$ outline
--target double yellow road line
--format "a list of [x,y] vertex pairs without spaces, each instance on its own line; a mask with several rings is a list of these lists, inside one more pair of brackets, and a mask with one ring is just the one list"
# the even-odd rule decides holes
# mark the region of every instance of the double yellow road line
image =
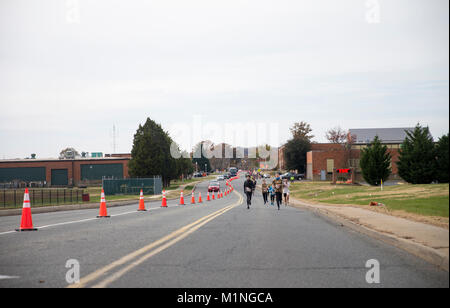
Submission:
[[[235,191],[235,193],[239,196],[239,200],[235,203],[219,210],[213,213],[203,217],[196,221],[179,229],[164,237],[123,257],[107,265],[84,277],[77,283],[69,285],[68,288],[83,288],[96,281],[101,280],[91,286],[95,288],[102,288],[107,286],[121,277],[126,273],[153,256],[159,253],[177,243],[196,231],[209,222],[237,206],[241,204],[243,200],[242,195]],[[119,270],[118,268],[122,266],[125,266]]]

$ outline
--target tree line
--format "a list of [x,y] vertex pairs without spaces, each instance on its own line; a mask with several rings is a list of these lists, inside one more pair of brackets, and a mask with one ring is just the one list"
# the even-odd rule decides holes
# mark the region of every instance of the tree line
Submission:
[[[417,124],[412,132],[406,131],[406,137],[399,149],[399,156],[397,164],[399,176],[408,183],[417,184],[428,184],[434,182],[449,183],[449,134],[444,135],[435,143],[428,128]],[[384,145],[377,135],[372,142],[360,152],[360,166],[364,180],[371,185],[379,185],[387,180],[392,173],[392,158],[386,145]],[[311,150],[312,138],[312,130],[309,124],[305,122],[300,122],[295,124],[290,128],[292,137],[285,145],[284,154],[286,169],[291,170],[297,170],[301,173],[306,172],[306,153]],[[352,146],[355,142],[355,137],[348,132],[338,127],[327,130],[326,137],[330,143],[341,144],[346,154],[345,160],[347,164],[352,154]]]
[[[212,146],[206,142],[199,142],[193,150],[193,158],[190,153],[182,152],[166,131],[158,124],[148,117],[145,124],[139,126],[134,136],[129,167],[129,173],[131,177],[145,177],[157,175],[162,176],[163,187],[169,187],[172,180],[185,177],[196,171],[205,171],[209,172],[213,170],[210,160],[204,156],[203,146]],[[399,159],[397,163],[399,176],[411,184],[427,184],[433,182],[448,183],[448,165],[449,161],[448,134],[441,137],[438,142],[434,142],[428,128],[417,124],[413,132],[406,131],[407,135],[399,150]],[[382,181],[386,181],[392,173],[391,156],[386,145],[377,137],[365,148],[361,150],[360,165],[363,177],[370,185],[379,185]],[[291,170],[297,170],[301,173],[306,172],[306,153],[310,151],[313,137],[311,126],[305,122],[297,122],[290,129],[292,136],[285,145],[284,154],[286,169]],[[332,143],[341,143],[348,154],[347,161],[350,156],[354,138],[347,132],[339,128],[329,129],[325,137]],[[213,159],[214,167],[219,163]]]
[[[412,132],[406,131],[407,135],[399,150],[399,156],[397,164],[399,176],[408,183],[415,184],[428,184],[434,182],[445,183],[449,183],[449,146],[448,142],[449,134],[443,136],[435,143],[428,127],[423,127],[418,123]],[[360,162],[361,171],[365,181],[371,185],[380,185],[382,181],[386,181],[392,172],[391,163],[392,158],[386,145],[382,145],[381,140],[376,136],[369,146],[362,150]]]

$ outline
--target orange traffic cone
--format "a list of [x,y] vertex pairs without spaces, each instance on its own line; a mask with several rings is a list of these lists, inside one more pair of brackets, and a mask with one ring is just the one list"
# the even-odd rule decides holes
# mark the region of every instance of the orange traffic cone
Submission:
[[195,204],[195,200],[194,191],[192,191],[191,198],[191,204]]
[[33,226],[31,212],[31,208],[28,188],[25,189],[23,204],[22,215],[20,229],[16,229],[16,231],[36,231],[39,229],[33,228]]
[[161,207],[166,207],[167,209],[168,205],[167,207],[167,202],[165,192],[165,190],[163,190],[162,204]]
[[212,195],[212,200],[215,200],[215,194],[213,190]]
[[199,196],[198,203],[202,203],[201,191],[200,193],[199,191]]
[[207,201],[211,201],[209,191],[207,193]]
[[185,205],[183,191],[181,191],[180,197],[180,201],[179,205]]
[[102,187],[101,198],[100,208],[99,215],[98,214],[97,218],[108,218],[111,217],[107,215],[107,211],[105,197],[104,190]]
[[140,198],[138,211],[146,211],[144,200],[143,191],[141,188],[140,194]]

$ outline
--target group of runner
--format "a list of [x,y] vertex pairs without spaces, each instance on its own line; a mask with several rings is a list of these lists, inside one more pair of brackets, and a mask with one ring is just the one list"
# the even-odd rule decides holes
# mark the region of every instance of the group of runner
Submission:
[[[280,206],[283,202],[283,196],[284,200],[285,206],[289,205],[289,194],[290,182],[286,179],[282,180],[280,174],[277,174],[274,180],[270,184],[263,178],[261,187],[264,203],[266,205],[269,201],[269,195],[270,197],[270,203],[273,207],[276,201],[276,203],[279,211],[280,210]],[[251,205],[252,196],[254,193],[257,183],[255,179],[248,174],[244,183],[244,190],[247,197],[247,208],[249,209]]]

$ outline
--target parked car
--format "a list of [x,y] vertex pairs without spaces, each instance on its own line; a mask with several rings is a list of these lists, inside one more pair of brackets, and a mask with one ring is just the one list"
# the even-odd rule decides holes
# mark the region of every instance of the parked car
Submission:
[[203,177],[203,174],[199,172],[196,172],[196,174],[195,172],[193,176],[196,177]]
[[282,179],[295,180],[300,180],[304,179],[304,174],[299,174],[291,172],[288,172],[282,175],[281,176]]
[[223,181],[225,179],[223,175],[219,175],[218,177],[217,175],[217,180],[219,181]]
[[218,192],[220,189],[220,183],[215,181],[211,181],[208,187],[208,192]]

